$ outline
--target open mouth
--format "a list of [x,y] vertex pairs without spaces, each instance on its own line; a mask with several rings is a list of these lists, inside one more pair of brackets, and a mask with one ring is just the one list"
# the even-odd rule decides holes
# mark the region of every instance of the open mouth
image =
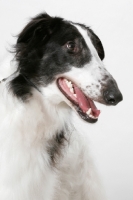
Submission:
[[93,123],[97,121],[100,113],[100,110],[97,109],[93,101],[88,97],[84,94],[82,90],[78,88],[78,86],[65,78],[62,77],[57,80],[57,83],[58,87],[60,90],[71,103],[72,105],[78,113],[82,119],[83,119],[88,122]]

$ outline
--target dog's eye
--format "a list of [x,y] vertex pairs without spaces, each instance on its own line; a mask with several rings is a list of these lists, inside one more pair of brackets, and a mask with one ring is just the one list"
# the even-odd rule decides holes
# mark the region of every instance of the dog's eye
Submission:
[[70,42],[67,43],[67,48],[71,50],[74,50],[75,46],[76,46],[75,43],[70,41]]
[[78,49],[75,43],[76,42],[69,41],[67,44],[67,50],[68,48],[69,52],[74,53],[76,53]]

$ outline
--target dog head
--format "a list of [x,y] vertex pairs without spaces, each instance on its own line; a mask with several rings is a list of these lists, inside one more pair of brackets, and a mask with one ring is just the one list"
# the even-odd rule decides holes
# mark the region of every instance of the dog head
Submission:
[[83,119],[89,122],[96,122],[100,113],[100,111],[95,107],[94,101],[96,101],[108,105],[115,105],[122,100],[122,95],[119,90],[115,80],[105,68],[102,61],[104,58],[104,50],[100,40],[90,28],[82,24],[75,23],[56,17],[51,17],[45,13],[39,15],[31,20],[19,35],[16,46],[16,59],[18,63],[18,69],[19,75],[11,81],[11,86],[13,91],[16,96],[25,100],[30,95],[32,95],[32,89],[35,88],[41,92],[44,97],[48,98],[52,103],[56,104],[64,101],[78,112]]

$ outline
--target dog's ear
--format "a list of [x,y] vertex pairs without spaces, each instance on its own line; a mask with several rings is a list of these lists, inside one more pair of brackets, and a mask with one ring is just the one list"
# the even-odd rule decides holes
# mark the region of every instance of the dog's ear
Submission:
[[45,13],[41,14],[32,19],[26,26],[18,36],[17,43],[17,45],[21,44],[25,44],[27,45],[31,44],[33,46],[38,44],[38,45],[43,41],[47,39],[50,34],[54,31],[54,25],[53,21],[56,21],[56,19],[52,17]]
[[102,43],[97,35],[90,29],[89,30],[90,35],[89,33],[92,42],[97,51],[98,54],[101,60],[103,60],[105,56],[104,48],[103,47]]

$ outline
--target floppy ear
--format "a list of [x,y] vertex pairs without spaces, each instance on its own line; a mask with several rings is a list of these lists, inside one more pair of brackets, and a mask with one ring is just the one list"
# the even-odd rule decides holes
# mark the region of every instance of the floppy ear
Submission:
[[102,61],[104,59],[105,55],[104,49],[102,44],[98,36],[90,29],[89,28],[90,36],[91,40],[93,44],[96,49],[98,54]]
[[19,44],[25,44],[29,45],[29,44],[33,46],[38,44],[39,45],[42,41],[46,40],[51,33],[52,33],[53,29],[53,26],[52,28],[54,18],[49,16],[48,14],[44,13],[42,14],[41,14],[32,19],[26,26],[18,36],[17,42],[17,46]]

